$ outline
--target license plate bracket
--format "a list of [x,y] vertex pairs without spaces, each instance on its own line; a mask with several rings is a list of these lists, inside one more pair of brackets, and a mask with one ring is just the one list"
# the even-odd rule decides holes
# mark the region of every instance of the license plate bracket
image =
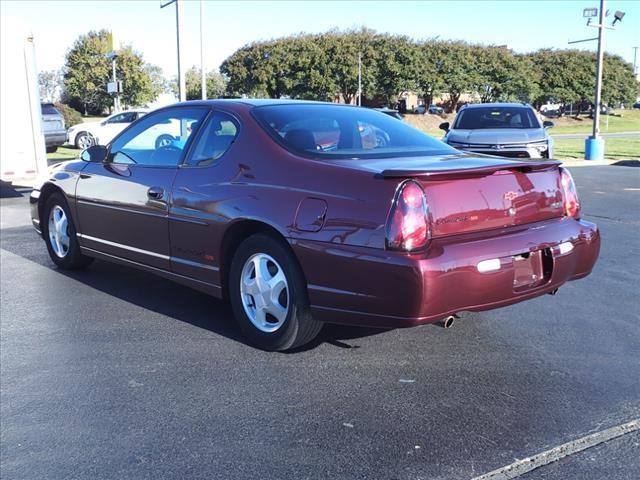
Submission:
[[512,256],[513,268],[513,287],[514,291],[520,291],[533,288],[549,281],[552,271],[552,259],[550,249],[543,249]]

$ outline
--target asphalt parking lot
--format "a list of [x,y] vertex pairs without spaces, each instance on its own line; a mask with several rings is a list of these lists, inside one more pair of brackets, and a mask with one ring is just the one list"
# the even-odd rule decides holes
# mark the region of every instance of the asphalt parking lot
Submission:
[[[640,282],[640,167],[604,166],[572,168],[583,203],[583,217],[598,222],[602,233],[602,255],[591,277],[565,285],[556,295],[461,319],[450,330],[434,326],[384,331],[328,326],[314,345],[294,353],[265,353],[242,344],[227,304],[154,276],[98,261],[85,271],[69,274],[54,270],[44,245],[29,225],[27,196],[2,199],[0,350],[1,475],[2,479],[131,479],[162,478],[245,479],[249,478],[468,479],[571,440],[640,417],[640,321],[638,293]],[[637,431],[523,475],[523,479],[640,479],[640,436]]]

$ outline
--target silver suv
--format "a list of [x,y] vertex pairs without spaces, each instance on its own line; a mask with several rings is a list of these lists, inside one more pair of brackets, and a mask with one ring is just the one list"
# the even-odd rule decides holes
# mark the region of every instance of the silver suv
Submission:
[[443,141],[456,149],[497,156],[520,158],[553,158],[553,141],[546,130],[554,126],[553,122],[547,121],[541,122],[535,111],[530,105],[515,103],[493,103],[489,104],[468,104],[459,110],[452,127],[448,122],[440,124],[440,128],[446,132]]
[[46,149],[47,153],[55,152],[59,146],[63,145],[66,141],[67,134],[63,115],[57,110],[53,104],[49,103],[41,103],[41,110],[43,133],[44,133]]

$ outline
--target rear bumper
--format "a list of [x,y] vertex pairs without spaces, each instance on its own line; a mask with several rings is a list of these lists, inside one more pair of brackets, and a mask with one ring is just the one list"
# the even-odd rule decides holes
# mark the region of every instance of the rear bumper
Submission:
[[45,143],[47,147],[56,146],[60,146],[66,143],[67,135],[65,130],[60,130],[62,131],[45,132]]
[[[596,224],[564,218],[494,232],[437,239],[432,242],[427,252],[419,255],[411,255],[375,249],[297,240],[292,245],[307,277],[310,302],[314,317],[325,322],[384,327],[405,327],[434,322],[447,316],[462,311],[481,311],[509,305],[553,291],[568,281],[585,277],[590,273],[598,257],[600,246],[600,236]],[[529,286],[514,287],[514,256],[537,251],[547,251],[551,269],[543,280]],[[478,262],[499,259],[500,265],[498,270],[482,273],[478,269]],[[572,246],[571,251],[566,251],[567,242]],[[560,244],[565,244],[562,252]]]

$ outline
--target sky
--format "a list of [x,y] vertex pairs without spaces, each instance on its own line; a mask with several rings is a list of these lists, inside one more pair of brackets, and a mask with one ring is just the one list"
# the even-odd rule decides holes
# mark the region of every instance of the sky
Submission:
[[[491,1],[473,0],[425,1],[300,1],[227,1],[209,0],[204,2],[205,18],[205,70],[217,69],[224,59],[240,47],[252,41],[279,37],[301,32],[323,32],[333,28],[344,29],[365,27],[384,32],[407,35],[416,39],[460,39],[475,43],[507,45],[517,52],[528,52],[543,48],[569,48],[567,41],[595,37],[598,30],[586,26],[582,13],[583,7],[598,7],[598,0],[513,0]],[[175,6],[159,7],[169,0],[113,1],[96,0],[70,1],[0,0],[0,15],[3,27],[7,22],[19,22],[35,36],[36,60],[39,71],[63,67],[65,53],[78,36],[91,30],[111,29],[120,44],[131,44],[148,62],[160,66],[168,79],[177,73]],[[606,51],[620,55],[629,62],[633,62],[633,46],[640,46],[640,0],[607,0],[607,8],[612,12],[622,10],[627,14],[614,31],[606,30]],[[200,0],[178,0],[184,2],[184,34],[182,40],[185,68],[200,64]],[[573,45],[578,48],[595,50],[597,41]]]

